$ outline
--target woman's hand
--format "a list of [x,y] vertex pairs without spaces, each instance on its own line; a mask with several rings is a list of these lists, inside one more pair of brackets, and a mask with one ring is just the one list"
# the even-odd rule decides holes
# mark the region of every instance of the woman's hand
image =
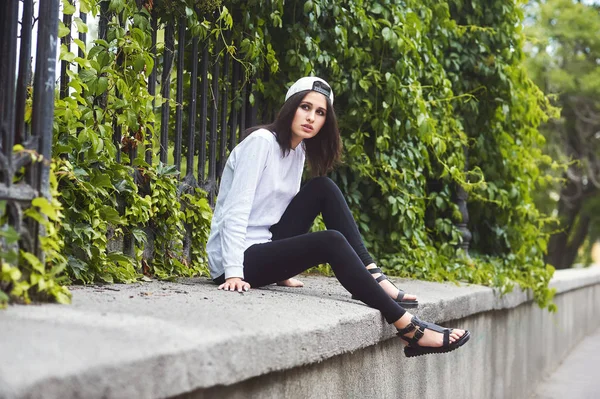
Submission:
[[231,277],[233,278],[228,278],[225,282],[218,287],[219,290],[232,291],[237,291],[241,293],[243,291],[249,291],[251,285],[240,278],[236,277]]

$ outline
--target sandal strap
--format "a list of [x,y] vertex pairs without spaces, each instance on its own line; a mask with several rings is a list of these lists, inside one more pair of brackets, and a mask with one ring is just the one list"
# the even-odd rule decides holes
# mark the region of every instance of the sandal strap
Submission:
[[411,321],[407,326],[401,329],[398,329],[397,335],[400,336],[402,336],[415,330],[416,328],[415,326]]
[[402,301],[405,295],[405,292],[403,290],[396,287],[398,290],[399,291],[395,301],[398,302]]
[[[443,347],[448,347],[450,344],[450,334],[453,330],[448,328],[444,328],[432,323],[421,321],[417,316],[413,316],[410,323],[403,329],[399,329],[397,335],[399,336],[410,345],[408,346],[419,347],[418,342],[424,335],[425,329],[429,329],[443,334]],[[404,336],[404,335],[413,331],[416,330],[413,336],[409,338]]]
[[379,283],[388,279],[387,277],[379,267],[375,267],[375,268],[370,269],[366,269],[368,270],[370,274],[374,275],[375,274],[380,274],[380,276],[375,279],[377,283]]
[[428,329],[441,333],[445,333],[448,329],[449,330],[448,328],[444,328],[436,324],[428,322],[424,322],[419,320],[421,322],[421,326]]
[[420,328],[416,330],[414,336],[412,337],[412,341],[413,340],[415,344],[416,343],[424,336],[424,330]]
[[415,347],[419,347],[418,341],[424,336],[424,330],[420,329],[416,329],[415,333],[414,333],[413,337],[407,337],[401,336],[402,339],[406,341],[409,345],[410,346]]
[[[381,275],[374,280],[378,283],[379,283],[386,280],[390,280],[388,278],[379,267],[377,267],[370,269],[366,269],[372,274],[379,274]],[[402,289],[400,289],[394,284],[390,281],[390,282],[393,286],[399,290],[398,294],[396,297],[395,301],[397,302],[401,302],[406,294]]]
[[378,267],[374,267],[376,268],[367,269],[368,272],[369,270],[369,273],[374,274],[383,274],[382,270]]

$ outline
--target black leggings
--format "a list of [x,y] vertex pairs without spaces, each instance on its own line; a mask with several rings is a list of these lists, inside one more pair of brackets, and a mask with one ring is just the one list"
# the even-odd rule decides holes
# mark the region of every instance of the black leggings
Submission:
[[[368,305],[381,311],[386,320],[390,323],[397,321],[406,311],[384,291],[367,270],[365,266],[373,262],[363,243],[355,222],[341,191],[330,178],[320,177],[311,180],[304,185],[288,206],[279,222],[271,227],[272,241],[251,246],[244,252],[244,279],[253,287],[260,287],[290,278],[312,267],[320,264],[329,263],[340,283],[352,294]],[[313,221],[321,213],[328,231],[308,233]],[[222,275],[216,282],[224,282]]]

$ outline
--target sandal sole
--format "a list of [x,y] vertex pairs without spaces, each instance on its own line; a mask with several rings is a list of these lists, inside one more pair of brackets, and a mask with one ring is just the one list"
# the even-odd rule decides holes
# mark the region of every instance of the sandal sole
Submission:
[[464,335],[460,339],[454,343],[446,347],[439,347],[435,348],[425,347],[413,347],[407,346],[403,349],[406,357],[416,357],[428,354],[438,354],[447,353],[455,350],[459,348],[469,341],[470,337],[470,332],[466,331]]

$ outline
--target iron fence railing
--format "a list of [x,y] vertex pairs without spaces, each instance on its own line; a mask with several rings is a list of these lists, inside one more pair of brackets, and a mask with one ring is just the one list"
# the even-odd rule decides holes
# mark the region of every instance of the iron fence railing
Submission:
[[[19,248],[42,256],[38,240],[40,226],[30,219],[24,220],[23,213],[34,198],[49,195],[49,160],[51,156],[53,111],[54,107],[55,71],[58,37],[57,39],[59,0],[45,0],[40,2],[38,14],[45,17],[34,19],[34,0],[3,0],[0,4],[0,85],[0,200],[6,202],[6,222],[15,228],[20,235]],[[31,125],[25,123],[26,102],[32,99]],[[34,20],[37,24],[37,43],[34,50],[32,46]],[[42,162],[34,162],[33,152],[43,155]],[[35,68],[33,68],[31,60],[35,54]],[[14,151],[16,145],[22,146],[22,150]]]
[[[181,171],[180,190],[189,192],[197,187],[207,190],[210,203],[214,204],[220,176],[228,154],[239,141],[244,130],[260,121],[269,121],[274,114],[261,109],[261,97],[255,92],[253,77],[248,77],[242,64],[226,51],[222,51],[223,41],[208,35],[205,40],[193,35],[186,25],[186,17],[162,21],[151,13],[152,54],[155,66],[147,80],[148,91],[152,96],[160,92],[162,99],[171,100],[174,82],[174,101],[165,101],[155,109],[160,126],[153,138],[151,129],[147,129],[144,159],[149,164],[173,164]],[[0,200],[7,200],[10,220],[22,234],[28,248],[32,249],[36,247],[37,225],[22,226],[22,210],[35,196],[47,193],[49,168],[47,163],[33,165],[27,151],[13,155],[14,144],[22,144],[24,148],[43,154],[47,160],[51,156],[52,123],[59,7],[58,0],[44,0],[39,2],[38,18],[34,19],[34,0],[3,0],[0,4],[0,126],[2,138],[0,153]],[[84,43],[107,37],[111,15],[108,1],[101,1],[98,22],[97,37],[78,31],[78,38]],[[34,20],[37,24],[37,49],[34,81],[32,122],[30,126],[24,123],[25,104],[30,94],[32,70],[32,41]],[[60,66],[59,96],[69,96],[69,79],[67,71],[74,66],[63,60]],[[113,140],[118,150],[119,160],[123,137],[120,125],[114,120]],[[228,31],[225,41],[239,47],[243,35],[236,31]],[[463,189],[457,199],[466,222],[466,194]],[[467,250],[470,237],[465,222],[460,226],[465,238],[463,246]],[[73,16],[64,14],[61,21],[68,28],[72,28]],[[129,146],[129,160],[137,158],[138,147]],[[71,48],[72,34],[61,38],[61,43]],[[90,15],[78,11],[78,15],[84,23],[91,21]],[[162,52],[157,52],[158,32],[162,35]],[[17,172],[24,167],[28,171],[17,179]],[[106,97],[96,99],[99,105],[106,104]],[[184,87],[184,81],[189,77],[189,87]],[[18,32],[19,20],[21,24],[20,36]],[[75,0],[64,0],[76,5]]]
[[[157,93],[165,101],[154,107],[157,124],[156,129],[146,129],[145,145],[122,146],[123,136],[122,126],[114,118],[113,123],[113,141],[117,149],[117,160],[121,163],[122,147],[128,152],[128,158],[132,162],[144,152],[143,158],[147,164],[154,165],[161,163],[175,166],[181,172],[179,192],[191,192],[198,187],[207,192],[210,205],[214,205],[217,193],[219,180],[228,154],[239,141],[246,127],[256,124],[259,114],[257,101],[251,103],[249,99],[253,89],[253,80],[247,76],[245,68],[240,62],[223,49],[223,38],[217,39],[210,35],[204,39],[194,36],[186,24],[186,17],[161,19],[152,11],[150,19],[151,50],[154,66],[147,80],[147,92],[154,97]],[[84,43],[90,43],[97,39],[108,39],[111,21],[115,21],[109,9],[109,1],[102,1],[100,5],[96,38],[90,33],[79,33],[79,39]],[[60,96],[69,96],[69,68],[75,68],[69,62],[61,61]],[[133,255],[132,237],[126,234],[122,241],[112,243],[111,249],[121,249],[125,254]],[[155,234],[147,227],[144,258],[150,258]],[[241,34],[228,31],[225,35],[226,43],[241,43]],[[69,29],[75,26],[73,15],[63,15],[62,22]],[[191,232],[187,231],[184,238],[184,252],[189,255]],[[92,17],[78,10],[76,15],[83,21],[93,22]],[[61,43],[71,50],[71,34],[63,37]],[[106,92],[103,98],[97,99],[99,105],[106,105]],[[71,5],[78,6],[76,1],[68,0]],[[114,96],[120,97],[119,91],[115,88]],[[126,24],[121,18],[117,18],[120,24]],[[117,58],[117,64],[122,63],[122,59]],[[210,14],[207,19],[215,19]]]
[[[257,102],[250,104],[249,97],[253,90],[252,78],[248,80],[243,66],[226,51],[222,51],[223,41],[209,37],[204,40],[191,35],[186,26],[185,17],[174,20],[162,21],[153,14],[151,20],[153,57],[156,63],[147,81],[148,92],[152,95],[159,93],[165,101],[155,110],[160,126],[156,140],[159,144],[158,154],[153,147],[155,141],[149,128],[146,133],[145,161],[149,164],[174,164],[180,172],[185,166],[185,172],[181,177],[181,190],[199,187],[208,192],[210,204],[214,205],[219,179],[228,154],[237,143],[246,127],[257,123]],[[108,2],[101,2],[97,38],[106,39],[111,15],[108,9]],[[62,61],[60,78],[61,96],[67,96],[69,79],[67,72],[70,63]],[[117,148],[121,147],[122,134],[121,127],[115,121],[113,139]],[[162,53],[156,54],[158,31],[162,32]],[[242,37],[235,37],[229,31],[224,39],[228,42],[240,42]],[[62,21],[67,28],[71,28],[72,17],[64,14]],[[171,85],[175,82],[175,103],[171,102]],[[137,155],[137,147],[133,146],[129,158],[133,160]],[[185,74],[190,78],[189,88],[184,88]],[[62,43],[71,46],[68,34],[62,39]],[[83,22],[89,20],[87,14],[78,12]],[[80,40],[93,39],[80,34]],[[174,117],[174,126],[169,123]],[[187,120],[184,124],[184,117],[187,113]],[[188,99],[184,96],[189,91]]]

